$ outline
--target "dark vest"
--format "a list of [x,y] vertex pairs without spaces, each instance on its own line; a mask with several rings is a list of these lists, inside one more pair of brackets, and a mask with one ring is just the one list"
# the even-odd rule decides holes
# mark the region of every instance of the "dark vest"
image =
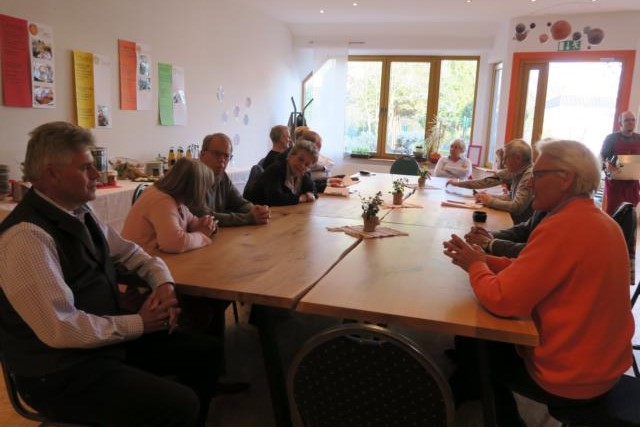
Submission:
[[[101,231],[89,213],[85,216],[86,228],[81,221],[52,205],[30,190],[24,197],[22,201],[0,225],[0,235],[14,225],[24,222],[32,223],[40,227],[53,238],[66,284],[73,293],[75,308],[99,316],[120,314],[118,303],[116,271],[110,258],[108,245]],[[65,369],[102,354],[120,357],[123,351],[121,346],[114,345],[93,349],[57,349],[50,347],[39,340],[32,330],[11,306],[4,293],[0,289],[0,336],[7,363],[16,375],[29,376],[40,376]]]

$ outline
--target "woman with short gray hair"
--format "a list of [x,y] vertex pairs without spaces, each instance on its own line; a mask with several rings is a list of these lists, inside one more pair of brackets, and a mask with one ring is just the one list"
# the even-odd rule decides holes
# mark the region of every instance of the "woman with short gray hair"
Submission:
[[434,176],[461,179],[466,179],[472,175],[472,164],[470,160],[465,157],[466,145],[462,139],[459,138],[452,141],[450,145],[450,152],[449,156],[444,156],[439,159],[434,170]]
[[256,204],[260,204],[277,206],[282,205],[291,205],[302,203],[314,202],[316,198],[316,188],[309,172],[310,167],[318,161],[318,150],[313,142],[299,139],[289,152],[286,158],[280,158],[269,166],[254,184],[247,198]]

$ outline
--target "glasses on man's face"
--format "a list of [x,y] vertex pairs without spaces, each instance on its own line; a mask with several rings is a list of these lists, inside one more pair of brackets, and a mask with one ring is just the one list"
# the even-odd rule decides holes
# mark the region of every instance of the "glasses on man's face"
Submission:
[[566,172],[566,170],[562,169],[541,169],[537,170],[533,170],[532,173],[534,179],[538,179],[546,175],[551,173]]
[[217,158],[224,158],[225,160],[229,160],[233,159],[233,154],[228,153],[217,150],[207,150],[209,153],[213,155]]

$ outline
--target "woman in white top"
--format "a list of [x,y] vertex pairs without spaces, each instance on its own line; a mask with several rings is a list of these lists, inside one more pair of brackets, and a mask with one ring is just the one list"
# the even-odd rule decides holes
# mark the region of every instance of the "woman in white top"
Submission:
[[472,172],[472,162],[464,156],[466,145],[462,139],[456,139],[450,143],[450,154],[446,157],[441,157],[436,165],[434,172],[434,176],[453,178],[465,179],[471,176]]

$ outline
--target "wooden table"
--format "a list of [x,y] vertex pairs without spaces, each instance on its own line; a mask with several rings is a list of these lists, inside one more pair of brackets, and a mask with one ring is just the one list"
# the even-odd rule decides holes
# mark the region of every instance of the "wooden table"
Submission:
[[298,299],[322,277],[328,270],[360,241],[342,233],[327,232],[326,227],[348,225],[354,222],[347,219],[300,215],[284,215],[277,216],[267,225],[221,228],[210,245],[200,249],[180,254],[156,253],[166,262],[182,292],[215,298],[234,300],[283,308],[293,308]]
[[[471,210],[440,207],[440,200],[448,197],[443,190],[418,190],[406,198],[407,202],[425,204],[423,209],[407,208],[382,210],[384,225],[407,232],[410,236],[361,240],[325,228],[361,224],[360,198],[352,193],[348,198],[321,196],[315,203],[272,208],[272,219],[268,225],[221,229],[210,246],[182,254],[158,254],[165,260],[182,292],[209,297],[244,301],[257,304],[261,314],[258,325],[277,426],[291,426],[282,367],[274,337],[274,326],[266,307],[286,308],[300,312],[407,325],[414,328],[529,345],[537,345],[538,335],[531,321],[499,318],[485,311],[477,302],[469,285],[467,274],[444,257],[442,243],[454,232],[461,234],[472,225]],[[366,197],[381,189],[385,200],[390,201],[391,182],[395,177],[386,173],[363,178],[356,187]],[[509,214],[489,209],[489,226],[499,228],[510,225]]]
[[441,333],[454,334],[526,345],[538,345],[538,334],[530,319],[519,320],[495,317],[480,306],[474,296],[466,272],[453,264],[443,254],[442,242],[449,239],[451,234],[460,230],[400,224],[392,224],[394,229],[406,232],[410,235],[379,239],[365,239],[328,273],[301,299],[296,308],[300,312],[402,325]]

